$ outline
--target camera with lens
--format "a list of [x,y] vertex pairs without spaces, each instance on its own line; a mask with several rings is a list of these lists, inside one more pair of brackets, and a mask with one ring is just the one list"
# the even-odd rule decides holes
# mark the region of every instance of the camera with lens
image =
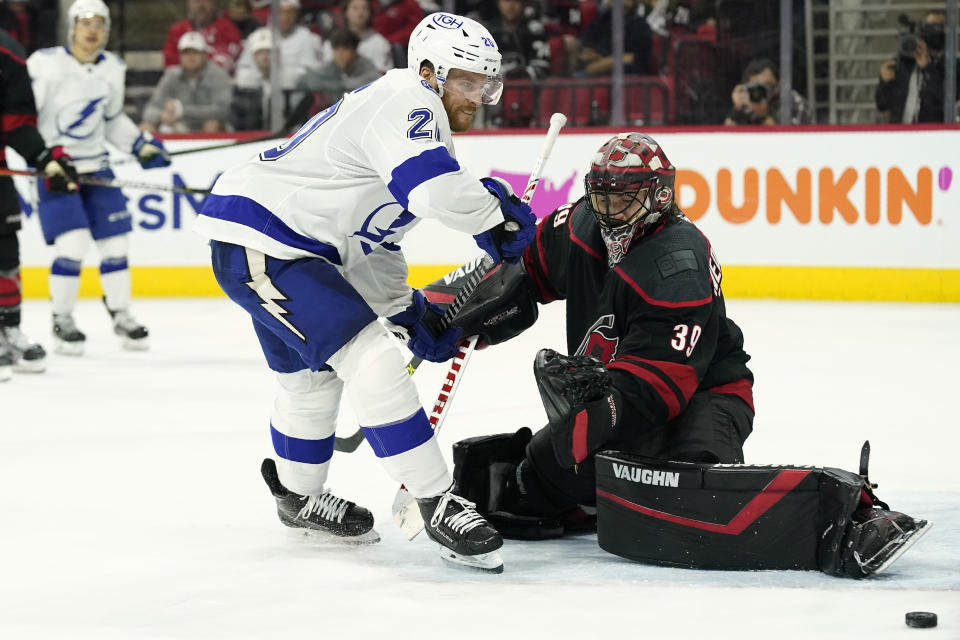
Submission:
[[905,14],[899,14],[898,19],[899,56],[912,57],[918,49],[918,40],[923,40],[929,49],[940,51],[944,49],[945,37],[944,25],[937,23],[918,23],[909,19]]
[[750,83],[745,86],[750,102],[756,104],[760,103],[768,99],[769,93],[767,85],[762,83]]

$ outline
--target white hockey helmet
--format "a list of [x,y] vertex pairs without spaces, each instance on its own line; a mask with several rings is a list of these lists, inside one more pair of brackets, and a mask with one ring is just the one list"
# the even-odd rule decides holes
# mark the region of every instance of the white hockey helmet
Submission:
[[75,0],[67,12],[68,42],[72,46],[74,33],[74,27],[78,19],[98,16],[103,18],[105,23],[106,38],[104,40],[104,47],[109,36],[111,25],[110,14],[109,9],[103,0]]
[[428,61],[433,65],[441,97],[448,72],[454,68],[486,75],[487,80],[483,87],[480,101],[484,104],[497,104],[502,93],[503,83],[501,72],[501,55],[490,32],[480,24],[472,19],[444,12],[437,12],[426,16],[417,26],[409,38],[408,49],[408,67],[418,74],[424,61]]

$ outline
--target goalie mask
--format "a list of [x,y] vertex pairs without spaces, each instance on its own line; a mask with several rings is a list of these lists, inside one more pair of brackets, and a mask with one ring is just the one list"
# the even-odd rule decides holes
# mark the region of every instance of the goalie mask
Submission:
[[588,202],[599,224],[608,254],[608,266],[613,267],[621,260],[636,237],[642,234],[644,228],[660,219],[661,214],[673,205],[675,170],[656,141],[640,132],[620,133],[609,140],[596,152],[585,180],[585,191]]
[[408,43],[408,67],[419,75],[422,64],[428,60],[432,65],[437,79],[438,93],[442,98],[449,71],[454,68],[485,75],[487,80],[482,84],[469,82],[457,87],[458,92],[481,104],[498,104],[503,88],[503,80],[500,74],[501,55],[493,38],[487,29],[472,19],[442,12],[427,15],[413,31]]

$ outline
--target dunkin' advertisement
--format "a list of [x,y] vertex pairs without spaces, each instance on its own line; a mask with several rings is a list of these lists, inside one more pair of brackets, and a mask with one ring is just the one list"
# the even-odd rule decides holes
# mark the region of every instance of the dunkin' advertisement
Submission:
[[[677,169],[676,196],[683,210],[709,238],[724,268],[724,289],[727,296],[878,300],[960,301],[960,153],[960,129],[891,129],[833,130],[818,128],[797,131],[649,130]],[[119,180],[132,186],[125,189],[134,223],[131,258],[136,295],[217,295],[208,267],[205,242],[190,231],[190,224],[203,202],[203,195],[169,192],[162,187],[179,186],[208,190],[222,170],[276,143],[260,142],[176,156],[172,168],[145,171],[132,162],[119,162],[115,169]],[[502,176],[520,193],[535,163],[544,131],[457,135],[455,141],[459,163],[476,176]],[[593,130],[583,134],[567,129],[557,141],[531,205],[540,218],[583,195],[583,177],[594,152],[615,130]],[[406,236],[402,245],[411,269],[411,283],[419,286],[479,253],[472,239],[426,219]],[[25,294],[29,296],[46,296],[45,274],[53,253],[43,242],[34,212],[34,189],[29,180],[16,179],[26,217],[21,239]],[[96,296],[96,258],[92,251],[86,264],[83,293]],[[215,145],[219,140],[173,139],[166,144],[173,151]]]

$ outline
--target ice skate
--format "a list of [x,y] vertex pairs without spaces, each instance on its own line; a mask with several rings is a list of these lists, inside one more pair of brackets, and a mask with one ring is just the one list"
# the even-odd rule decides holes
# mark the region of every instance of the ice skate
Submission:
[[502,546],[503,540],[499,533],[476,511],[474,503],[454,494],[452,488],[435,497],[417,499],[427,535],[440,545],[441,556],[446,562],[493,573],[501,573],[503,569],[502,559],[497,550]]
[[8,381],[12,376],[12,368],[14,363],[14,359],[12,351],[3,341],[0,341],[0,382]]
[[113,320],[114,333],[123,338],[123,348],[130,350],[144,350],[148,349],[149,345],[148,337],[149,333],[147,329],[137,321],[133,317],[128,310],[124,309],[114,311],[108,309]]
[[0,341],[5,341],[11,352],[14,360],[13,365],[13,370],[18,372],[39,373],[45,371],[46,353],[41,345],[31,340],[17,327],[0,327]]
[[86,337],[78,328],[71,314],[53,314],[53,333],[55,340],[54,352],[64,355],[78,356],[83,354],[84,350]]
[[380,540],[379,536],[373,528],[374,520],[372,515],[368,510],[353,503],[335,496],[328,491],[318,496],[307,496],[298,494],[289,490],[281,484],[277,472],[275,461],[268,458],[263,461],[261,468],[262,475],[276,501],[279,519],[284,525],[294,528],[301,528],[309,532],[328,536],[342,542],[359,543],[374,543]]
[[917,520],[905,514],[873,507],[860,509],[853,514],[853,524],[844,543],[851,551],[844,564],[848,576],[859,578],[883,572],[930,529],[933,524],[925,520]]

